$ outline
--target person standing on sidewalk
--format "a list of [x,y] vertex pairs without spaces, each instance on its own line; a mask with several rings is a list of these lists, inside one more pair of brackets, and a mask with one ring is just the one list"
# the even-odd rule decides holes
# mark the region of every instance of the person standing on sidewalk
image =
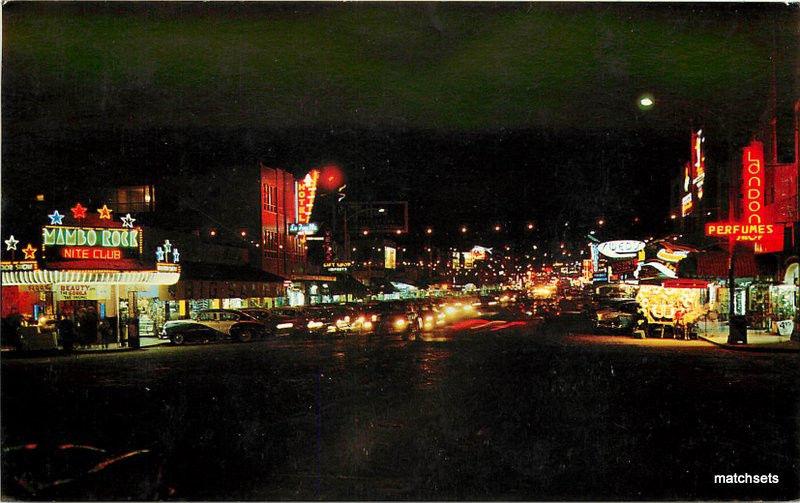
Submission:
[[70,318],[63,314],[62,314],[57,324],[57,328],[63,349],[66,354],[72,354],[76,336],[74,324]]

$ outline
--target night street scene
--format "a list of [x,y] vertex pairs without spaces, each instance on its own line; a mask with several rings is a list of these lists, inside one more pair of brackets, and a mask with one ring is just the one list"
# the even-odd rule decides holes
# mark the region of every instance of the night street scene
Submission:
[[0,363],[0,496],[4,500],[70,501],[165,500],[200,501],[783,501],[800,499],[800,220],[798,208],[800,10],[797,3],[125,2],[11,2],[2,5],[2,319]]

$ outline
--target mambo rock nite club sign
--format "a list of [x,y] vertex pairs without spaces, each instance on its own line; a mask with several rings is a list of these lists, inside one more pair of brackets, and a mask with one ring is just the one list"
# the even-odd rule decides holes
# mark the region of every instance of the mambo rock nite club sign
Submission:
[[710,237],[726,237],[731,241],[754,242],[758,252],[759,242],[772,241],[776,234],[776,225],[768,221],[764,206],[765,178],[765,169],[763,143],[758,141],[754,141],[743,149],[742,166],[742,183],[741,190],[743,198],[743,217],[741,222],[710,222],[705,225],[705,234]]
[[45,260],[49,263],[57,263],[62,266],[69,264],[69,268],[101,268],[127,265],[132,266],[141,259],[142,251],[142,228],[71,227],[65,226],[44,226],[42,234],[42,248],[45,256]]

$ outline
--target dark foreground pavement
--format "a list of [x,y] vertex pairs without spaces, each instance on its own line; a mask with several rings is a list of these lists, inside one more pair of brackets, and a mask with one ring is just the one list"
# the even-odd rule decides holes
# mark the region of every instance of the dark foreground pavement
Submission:
[[[564,323],[544,331],[498,325],[468,326],[447,336],[420,341],[357,338],[316,341],[284,340],[252,343],[158,348],[132,353],[2,361],[2,438],[4,447],[34,442],[79,443],[100,446],[112,452],[150,448],[165,460],[164,478],[178,499],[527,499],[790,499],[799,497],[800,383],[797,355],[727,352],[703,342],[636,340],[630,338],[568,335]],[[714,485],[714,474],[778,474],[779,484]]]

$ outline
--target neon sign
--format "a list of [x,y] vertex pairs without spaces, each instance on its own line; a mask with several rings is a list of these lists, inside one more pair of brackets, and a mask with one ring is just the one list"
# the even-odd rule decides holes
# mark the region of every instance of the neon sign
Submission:
[[59,213],[58,210],[54,210],[54,212],[53,213],[48,215],[50,222],[51,225],[62,225],[64,216]]
[[690,214],[693,208],[693,201],[692,194],[688,192],[682,199],[682,216],[686,216]]
[[99,214],[99,218],[102,219],[106,219],[111,220],[111,212],[114,211],[110,209],[104,204],[102,208],[98,208],[97,211]]
[[702,200],[704,193],[703,189],[705,174],[705,158],[703,150],[703,143],[706,141],[702,134],[702,130],[692,133],[692,157],[691,161],[693,178],[692,181],[695,187],[695,192],[698,200]]
[[77,219],[82,219],[86,217],[87,208],[83,207],[80,203],[77,203],[74,207],[70,208],[71,211],[74,219],[79,220]]
[[598,245],[598,251],[605,256],[612,258],[630,258],[638,256],[638,252],[644,249],[645,243],[640,241],[630,240],[618,240],[605,242]]
[[661,260],[667,262],[676,263],[688,257],[689,251],[684,250],[661,248],[657,253],[657,257]]
[[764,192],[765,177],[764,174],[764,163],[763,144],[757,141],[753,141],[750,146],[744,148],[743,163],[743,176],[742,174],[743,185],[742,189],[745,200],[744,215],[746,224],[763,224]]
[[314,203],[319,175],[319,170],[311,170],[302,181],[296,182],[296,219],[298,223],[305,224],[309,224]]
[[65,247],[60,249],[60,257],[67,259],[79,259],[114,260],[118,260],[122,258],[122,251],[117,248],[87,247],[76,246],[74,247]]
[[765,168],[762,142],[753,141],[750,145],[744,148],[742,160],[742,184],[741,191],[744,198],[743,221],[739,223],[735,222],[711,222],[705,224],[705,235],[712,237],[727,237],[733,241],[762,241],[764,238],[775,234],[775,224],[765,223],[764,204]]
[[717,223],[707,223],[705,227],[705,232],[707,236],[714,237],[728,237],[735,238],[736,241],[757,241],[762,239],[766,235],[770,235],[774,233],[774,225],[770,224],[755,224],[751,225],[743,224]]
[[90,246],[134,248],[140,248],[141,229],[128,229],[65,227],[45,226],[43,230],[43,246]]
[[13,235],[11,235],[8,239],[3,242],[6,244],[6,250],[9,251],[13,250],[17,251],[17,245],[19,241],[15,239]]
[[318,224],[313,222],[309,223],[288,223],[288,234],[293,235],[311,235],[316,234],[319,230]]
[[25,247],[22,251],[24,252],[25,256],[25,260],[35,260],[36,258],[35,253],[36,255],[37,249],[32,246],[33,245],[29,243],[26,248]]

